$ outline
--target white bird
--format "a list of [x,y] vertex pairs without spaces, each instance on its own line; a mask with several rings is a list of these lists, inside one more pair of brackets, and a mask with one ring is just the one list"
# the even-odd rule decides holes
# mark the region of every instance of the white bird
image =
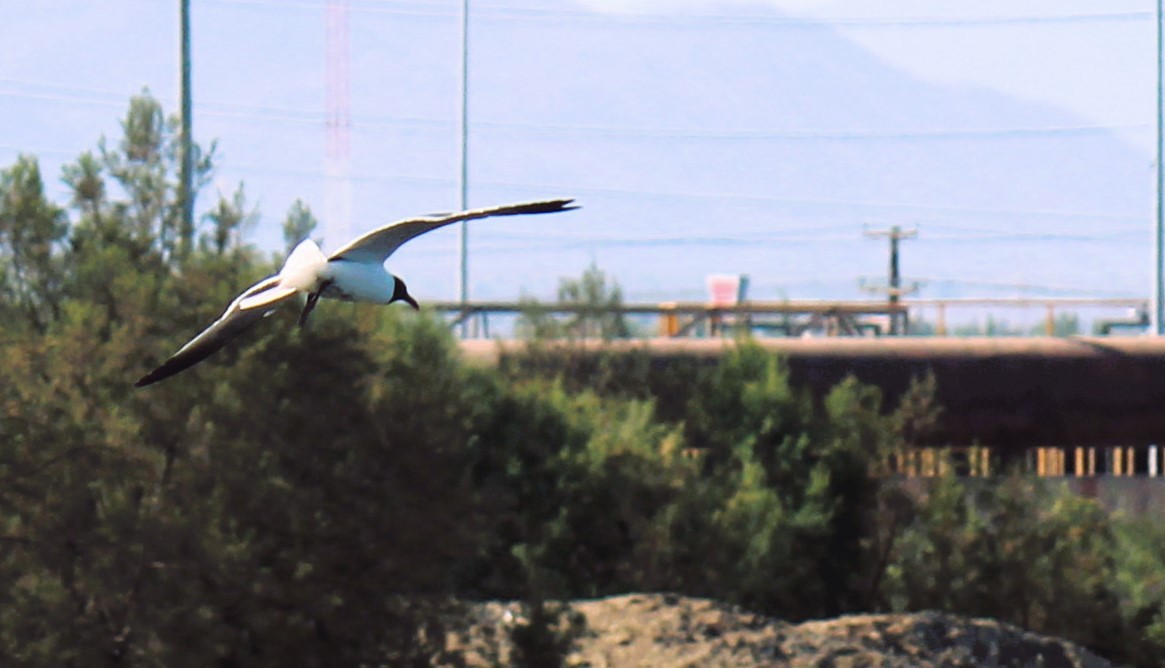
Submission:
[[227,342],[298,294],[306,294],[307,301],[298,322],[303,326],[320,297],[383,304],[402,301],[418,310],[418,304],[408,292],[404,281],[385,270],[383,262],[411,238],[452,223],[495,216],[548,213],[574,209],[573,199],[555,199],[470,210],[449,214],[437,214],[399,221],[369,232],[349,242],[327,257],[310,238],[300,242],[290,254],[279,272],[256,283],[234,299],[219,318],[162,364],[136,382],[135,387],[143,387],[170,377],[196,364],[224,346]]

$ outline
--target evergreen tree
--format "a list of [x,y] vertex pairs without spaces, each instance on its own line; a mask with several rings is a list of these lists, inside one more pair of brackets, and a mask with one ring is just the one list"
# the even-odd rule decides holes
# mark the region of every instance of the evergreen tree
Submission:
[[[286,253],[290,253],[298,243],[311,237],[318,227],[318,221],[308,205],[302,199],[297,199],[292,205],[282,226],[283,236]],[[316,239],[318,245],[322,240]]]
[[517,324],[518,333],[539,340],[562,338],[580,339],[595,338],[606,340],[630,337],[630,329],[622,312],[618,310],[623,304],[622,290],[618,283],[592,263],[578,279],[564,278],[560,280],[557,295],[558,304],[572,307],[576,310],[565,322],[554,319],[548,310],[535,300],[526,298],[522,315]]
[[22,155],[11,168],[0,170],[0,314],[26,325],[38,333],[43,333],[55,317],[59,315],[63,268],[61,264],[61,244],[67,232],[64,212],[46,199],[39,166],[35,159]]

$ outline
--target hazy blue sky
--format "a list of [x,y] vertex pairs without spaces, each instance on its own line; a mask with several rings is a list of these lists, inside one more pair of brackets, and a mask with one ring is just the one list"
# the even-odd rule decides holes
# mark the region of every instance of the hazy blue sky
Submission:
[[[835,22],[838,32],[905,71],[935,82],[977,85],[1068,108],[1096,122],[1121,126],[1143,126],[1152,123],[1155,79],[1153,2],[1146,0],[984,0],[957,3],[949,0],[881,0],[877,2],[846,0],[583,0],[580,4],[604,12],[676,12],[747,15],[750,11],[774,6],[792,15]],[[1142,131],[1136,135],[1140,147],[1152,151],[1153,133]],[[1085,17],[1098,15],[1108,18],[1087,21]]]
[[[975,2],[816,0],[494,0],[472,4],[471,202],[481,204],[558,194],[577,194],[588,208],[536,231],[510,222],[474,228],[473,292],[480,296],[548,295],[560,275],[576,274],[592,259],[619,276],[634,298],[699,297],[709,272],[752,273],[759,297],[857,296],[857,279],[884,273],[885,251],[861,237],[861,225],[919,224],[924,232],[903,257],[907,272],[927,280],[930,294],[968,294],[1011,283],[1061,289],[1054,294],[1146,293],[1156,66],[1152,1],[986,0]],[[228,193],[241,181],[263,214],[251,240],[275,249],[280,220],[295,196],[323,209],[324,0],[194,0],[196,136],[219,141],[221,170],[213,187]],[[0,165],[24,151],[39,155],[56,194],[59,166],[116,130],[129,96],[147,86],[171,110],[177,110],[177,2],[158,0],[0,0]],[[350,0],[355,233],[406,215],[455,205],[459,0]],[[393,259],[420,297],[453,297],[456,272],[456,235],[440,232]],[[1058,172],[1076,154],[1089,164]]]

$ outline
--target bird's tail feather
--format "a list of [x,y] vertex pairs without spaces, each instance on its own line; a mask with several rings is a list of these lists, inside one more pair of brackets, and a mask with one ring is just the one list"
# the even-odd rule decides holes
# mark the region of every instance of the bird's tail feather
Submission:
[[307,265],[317,265],[322,262],[326,263],[327,258],[315,241],[309,238],[302,241],[295,247],[289,255],[280,273],[286,273],[289,269],[293,269]]
[[297,245],[288,257],[279,273],[280,286],[293,288],[303,292],[311,292],[315,290],[321,274],[328,261],[327,257],[313,240],[305,239]]

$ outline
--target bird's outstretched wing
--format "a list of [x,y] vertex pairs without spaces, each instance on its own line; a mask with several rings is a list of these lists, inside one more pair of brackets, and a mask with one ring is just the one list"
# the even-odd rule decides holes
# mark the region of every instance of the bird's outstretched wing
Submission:
[[383,262],[402,245],[413,238],[431,230],[453,223],[489,217],[558,212],[578,208],[570,205],[574,199],[554,199],[549,200],[497,206],[447,214],[440,214],[398,221],[367,233],[346,244],[331,254],[330,260],[343,259],[364,262]]
[[249,288],[237,297],[217,320],[181,348],[161,365],[137,381],[134,387],[143,387],[168,378],[196,364],[221,348],[233,338],[276,309],[285,301],[296,294],[296,289],[280,286],[280,277],[276,275],[262,280]]

